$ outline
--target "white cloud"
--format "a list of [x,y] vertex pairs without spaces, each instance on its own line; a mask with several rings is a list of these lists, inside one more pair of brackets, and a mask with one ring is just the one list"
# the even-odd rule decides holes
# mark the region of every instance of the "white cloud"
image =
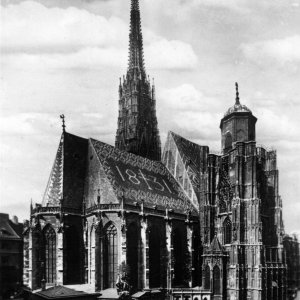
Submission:
[[[98,68],[102,66],[119,66],[126,63],[128,39],[128,25],[121,19],[114,17],[107,18],[73,7],[65,8],[48,8],[36,2],[26,1],[16,5],[9,5],[3,8],[2,29],[0,34],[2,51],[5,56],[2,63],[5,66],[9,65],[15,68],[27,68],[31,65],[33,69],[47,69],[52,68],[56,69],[71,68]],[[145,54],[150,69],[194,69],[198,59],[191,45],[178,40],[168,40],[146,29],[145,34]],[[153,58],[151,62],[147,57]]]
[[259,64],[270,63],[270,64],[275,62],[281,65],[288,63],[300,63],[300,35],[295,35],[284,38],[268,40],[251,43],[241,45],[240,48],[244,56],[251,61]]
[[207,105],[213,105],[215,101],[209,97],[205,97],[202,92],[197,89],[192,85],[187,83],[173,88],[167,89],[163,89],[160,93],[160,100],[164,101],[164,105],[174,110],[193,110],[191,111],[200,110],[207,110]]

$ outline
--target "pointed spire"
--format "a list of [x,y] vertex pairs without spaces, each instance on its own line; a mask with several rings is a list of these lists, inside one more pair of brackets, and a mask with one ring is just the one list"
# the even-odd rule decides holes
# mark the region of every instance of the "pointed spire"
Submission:
[[128,70],[137,69],[141,72],[142,75],[145,75],[144,63],[143,50],[143,42],[141,26],[141,22],[139,4],[139,0],[131,0],[130,26],[129,43],[129,61]]
[[239,83],[235,82],[236,92],[236,97],[235,101],[236,99],[235,105],[240,105],[239,96],[238,84]]

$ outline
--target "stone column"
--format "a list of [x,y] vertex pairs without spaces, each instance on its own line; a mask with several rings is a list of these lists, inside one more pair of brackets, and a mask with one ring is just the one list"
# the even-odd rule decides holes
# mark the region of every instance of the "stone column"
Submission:
[[169,291],[172,287],[172,248],[171,250],[172,244],[172,225],[171,220],[167,217],[165,217],[165,221],[166,221],[165,225],[166,231],[166,251],[167,277],[167,288]]
[[56,279],[57,285],[63,285],[64,269],[64,254],[63,256],[64,249],[63,245],[64,239],[64,230],[62,226],[58,228],[57,235],[57,253],[56,262],[57,270]]
[[189,256],[190,266],[189,266],[191,269],[191,274],[189,280],[189,287],[192,287],[193,279],[193,269],[194,271],[193,264],[193,244],[192,246],[193,229],[192,222],[188,219],[186,220],[187,238],[187,251],[188,251],[187,255]]
[[88,271],[89,276],[89,280],[88,281],[94,288],[96,284],[96,226],[94,225],[93,224],[89,235],[90,237],[89,246],[90,250],[88,256],[88,265],[89,273]]
[[141,236],[142,264],[142,288],[144,289],[149,288],[149,248],[148,229],[148,225],[146,217],[144,216],[141,221]]
[[29,231],[29,239],[28,256],[29,261],[28,268],[28,287],[31,289],[33,289],[33,278],[32,274],[33,270],[33,256],[32,249],[33,245],[32,236],[32,228],[30,228]]

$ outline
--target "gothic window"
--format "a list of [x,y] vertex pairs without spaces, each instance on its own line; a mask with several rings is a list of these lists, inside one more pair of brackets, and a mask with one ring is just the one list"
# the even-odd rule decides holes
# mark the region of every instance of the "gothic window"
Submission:
[[116,227],[112,224],[110,224],[107,228],[105,232],[104,238],[103,253],[103,260],[104,282],[104,287],[105,289],[110,288],[115,288],[116,278],[117,280],[118,266],[118,248],[117,231]]
[[67,227],[65,231],[65,237],[66,259],[66,282],[69,284],[81,283],[81,269],[80,271],[81,263],[81,242],[79,233],[77,228],[73,225]]
[[230,133],[227,133],[225,137],[225,149],[229,150],[230,149],[232,148],[232,137]]
[[137,223],[131,223],[128,227],[126,234],[127,242],[127,262],[129,269],[129,282],[131,286],[135,289],[137,289],[138,283],[138,258],[139,260],[138,253],[139,239],[138,228],[136,224]]
[[193,239],[192,237],[193,245],[193,277],[192,275],[193,282],[193,286],[201,286],[201,279],[199,275],[201,274],[200,266],[201,264],[201,252],[200,246],[201,248],[200,241],[200,235],[199,230],[194,230],[193,233]]
[[150,288],[159,287],[160,287],[160,278],[161,274],[160,267],[160,239],[159,230],[154,226],[153,225],[150,229],[149,234],[149,268],[150,266],[149,275],[149,282]]
[[46,282],[50,283],[54,283],[56,278],[56,235],[54,230],[51,226],[47,226],[44,232],[44,236],[45,244],[44,243],[45,249],[45,276]]
[[226,205],[225,201],[221,200],[219,202],[219,209],[220,213],[222,213],[226,212]]
[[210,268],[207,264],[205,267],[204,274],[204,288],[205,290],[209,290],[210,288]]
[[237,141],[244,141],[246,136],[244,131],[241,129],[240,128],[237,132]]
[[179,230],[180,229],[175,229],[174,232],[173,237],[174,265],[174,286],[177,286],[182,284],[183,278],[183,272],[184,260],[183,256],[184,254],[184,250],[182,246],[182,236]]
[[221,293],[221,281],[220,270],[218,266],[215,266],[213,270],[213,291],[215,295],[220,295]]
[[223,223],[223,230],[224,240],[224,244],[230,244],[231,242],[232,230],[232,226],[231,222],[229,218],[226,218],[224,222]]

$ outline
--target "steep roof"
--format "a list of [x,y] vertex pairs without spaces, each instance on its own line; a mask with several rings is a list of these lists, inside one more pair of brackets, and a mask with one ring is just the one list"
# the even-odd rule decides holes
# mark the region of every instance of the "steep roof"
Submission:
[[59,144],[57,152],[42,202],[42,206],[60,206],[60,200],[62,200],[62,205],[66,207],[81,208],[84,185],[88,140],[65,132],[63,132]]
[[9,220],[9,216],[10,215],[1,213],[0,216],[0,239],[8,239],[15,240],[19,240],[23,239],[19,236],[15,230],[14,230],[12,222]]
[[170,131],[167,140],[163,155],[163,161],[169,170],[181,185],[191,200],[195,208],[199,210],[199,204],[201,191],[203,190],[205,185],[202,179],[205,177],[207,162],[207,156],[210,149],[206,146],[202,146],[192,142]]
[[144,205],[150,207],[157,206],[158,210],[168,208],[182,214],[188,211],[194,211],[190,201],[180,186],[164,165],[162,162],[155,161],[123,151],[118,150],[112,146],[91,138],[90,143],[95,152],[106,177],[115,195],[119,198],[123,195],[127,204],[133,204],[144,202]]

